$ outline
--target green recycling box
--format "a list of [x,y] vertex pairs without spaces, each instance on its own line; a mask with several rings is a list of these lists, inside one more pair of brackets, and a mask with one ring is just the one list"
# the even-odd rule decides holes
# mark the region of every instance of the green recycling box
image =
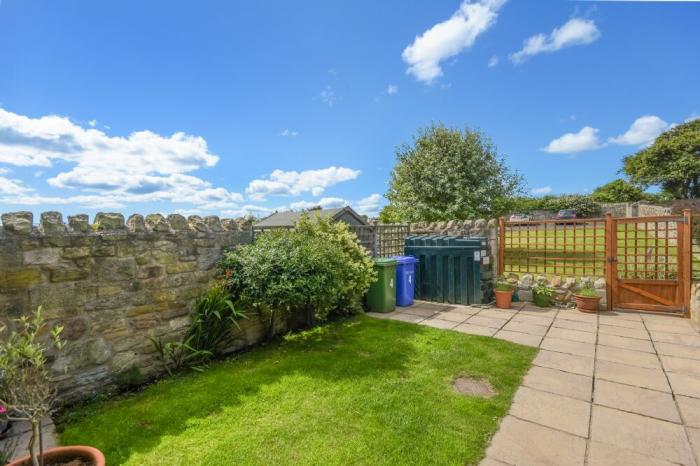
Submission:
[[395,309],[396,299],[396,260],[385,258],[374,258],[374,267],[378,275],[378,280],[371,285],[367,295],[367,299],[369,311],[376,312],[390,312]]

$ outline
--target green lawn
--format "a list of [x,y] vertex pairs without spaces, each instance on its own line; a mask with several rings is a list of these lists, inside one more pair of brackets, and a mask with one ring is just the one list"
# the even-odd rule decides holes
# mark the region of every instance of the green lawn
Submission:
[[[59,424],[61,444],[92,444],[106,453],[108,465],[284,465],[313,464],[320,465],[475,464],[481,459],[500,418],[506,414],[513,395],[537,350],[488,337],[473,336],[410,324],[361,316],[289,337],[283,341],[255,349],[232,360],[217,363],[202,373],[186,374],[163,381],[138,394],[78,408]],[[461,375],[485,376],[498,391],[498,395],[490,399],[463,396],[452,390],[452,380]]]

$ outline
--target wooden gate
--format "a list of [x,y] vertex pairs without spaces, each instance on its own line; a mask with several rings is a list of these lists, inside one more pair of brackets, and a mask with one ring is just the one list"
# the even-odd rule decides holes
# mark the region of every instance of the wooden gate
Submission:
[[595,278],[605,275],[607,290],[607,309],[631,309],[689,314],[690,301],[692,225],[691,213],[687,209],[682,215],[650,217],[614,218],[609,214],[604,218],[569,220],[514,221],[508,222],[501,218],[499,224],[499,244],[498,273],[524,273]]
[[607,245],[608,266],[606,267],[608,287],[608,308],[632,309],[689,314],[691,260],[690,254],[691,244],[691,223],[690,212],[686,211],[682,216],[670,216],[627,218],[607,218]]

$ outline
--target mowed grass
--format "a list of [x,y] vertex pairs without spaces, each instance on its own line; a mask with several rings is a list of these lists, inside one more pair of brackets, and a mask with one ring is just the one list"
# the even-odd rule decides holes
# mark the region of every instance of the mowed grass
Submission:
[[[599,277],[604,276],[606,258],[605,239],[605,228],[599,224],[587,224],[555,225],[551,224],[531,224],[527,226],[514,226],[506,231],[505,272],[559,275]],[[657,231],[651,223],[645,231],[646,224],[618,224],[617,231],[616,253],[618,260],[617,264],[621,278],[675,278],[677,247],[674,230],[664,231],[665,224],[661,223]]]
[[[514,393],[537,350],[503,341],[404,323],[359,316],[352,319],[324,326],[242,354],[236,359],[215,364],[202,373],[189,373],[162,381],[137,394],[79,408],[59,425],[61,445],[84,444],[96,446],[106,454],[108,465],[348,465],[461,465],[478,463],[501,417],[506,414]],[[487,378],[499,393],[490,399],[458,395],[452,388],[453,379],[463,375]]]

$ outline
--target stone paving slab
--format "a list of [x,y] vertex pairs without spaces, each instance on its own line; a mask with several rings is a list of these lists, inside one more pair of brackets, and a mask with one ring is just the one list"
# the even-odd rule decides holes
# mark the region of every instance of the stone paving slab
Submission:
[[621,348],[652,353],[656,353],[651,341],[605,334],[598,334],[598,344],[600,345],[618,348]]
[[590,406],[587,402],[534,389],[522,385],[516,393],[510,411],[511,415],[524,420],[582,437],[588,437]]
[[592,397],[593,379],[589,376],[581,375],[550,368],[535,366],[527,373],[523,380],[523,386],[580,400],[590,402]]
[[647,455],[640,454],[634,451],[595,441],[590,441],[588,448],[588,455],[586,464],[592,466],[672,466],[677,464],[660,459],[652,458]]
[[595,404],[656,418],[677,423],[682,422],[672,395],[668,393],[597,379],[595,383]]
[[539,335],[534,335],[525,333],[517,332],[502,329],[495,333],[493,337],[501,339],[528,346],[538,347],[543,337]]
[[557,338],[546,335],[541,344],[541,348],[564,353],[589,357],[593,357],[595,353],[595,345],[589,343],[585,343]]
[[676,424],[600,406],[594,406],[591,422],[591,439],[637,452],[644,455],[686,465],[696,465],[695,460],[683,426]]
[[511,465],[528,466],[538,466],[542,465],[553,466],[575,466],[584,464],[586,445],[586,439],[536,424],[518,419],[512,416],[506,416],[486,453],[487,458],[492,458]]
[[533,362],[534,366],[540,366],[586,376],[592,377],[594,370],[594,358],[563,353],[541,349]]
[[541,348],[515,397],[509,413],[502,421],[481,464],[485,466],[521,465],[643,465],[660,466],[672,464],[700,465],[700,331],[686,320],[668,316],[630,311],[592,314],[581,313],[571,309],[538,308],[529,304],[514,303],[514,308],[507,311],[477,306],[442,305],[418,302],[416,306],[385,314],[368,313],[374,317],[397,320],[480,336],[498,338]]
[[661,369],[661,365],[656,354],[636,351],[627,349],[604,346],[599,345],[597,349],[596,356],[597,359],[646,368],[655,369]]

